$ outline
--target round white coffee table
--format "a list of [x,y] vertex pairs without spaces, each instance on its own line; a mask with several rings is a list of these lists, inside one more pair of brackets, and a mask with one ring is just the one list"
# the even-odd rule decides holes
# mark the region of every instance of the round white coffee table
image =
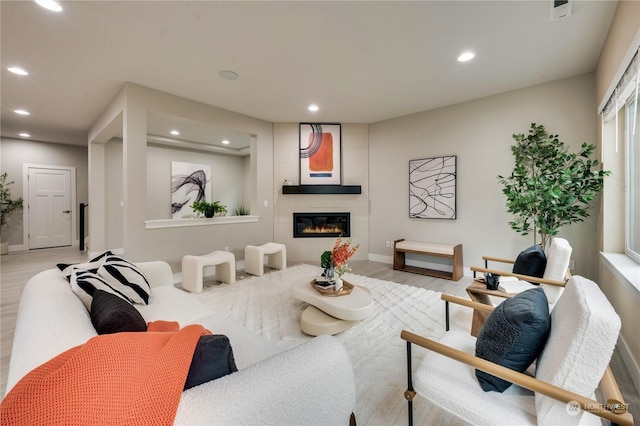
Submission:
[[292,287],[294,297],[311,305],[303,313],[301,317],[301,330],[307,334],[315,336],[326,334],[335,335],[355,325],[358,321],[369,317],[374,311],[373,299],[368,289],[355,285],[350,294],[342,296],[324,296],[312,287],[309,280],[301,280],[294,283]]

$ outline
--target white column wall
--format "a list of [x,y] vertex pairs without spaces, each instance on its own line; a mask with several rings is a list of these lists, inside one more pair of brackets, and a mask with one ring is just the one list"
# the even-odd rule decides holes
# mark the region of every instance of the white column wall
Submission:
[[298,261],[319,262],[322,252],[333,247],[336,238],[293,238],[293,212],[351,212],[351,238],[354,244],[361,244],[353,259],[367,259],[369,251],[369,207],[368,160],[369,156],[368,141],[368,124],[341,124],[341,128],[343,185],[361,185],[363,194],[282,194],[282,186],[284,179],[295,184],[299,184],[299,123],[275,123],[274,128],[274,175],[273,186],[275,205],[274,234],[276,241],[287,245],[287,256],[290,261]]
[[[244,246],[248,244],[260,244],[273,240],[273,129],[270,123],[133,84],[127,83],[118,99],[122,99],[123,111],[123,193],[122,246],[125,256],[133,261],[162,260],[169,262],[175,272],[180,271],[182,257],[186,254],[202,254],[229,247],[239,261],[244,258]],[[203,122],[242,133],[254,135],[252,146],[252,171],[250,181],[255,200],[251,200],[251,214],[261,216],[257,223],[247,223],[175,228],[146,229],[145,224],[148,209],[147,184],[147,160],[146,123],[147,111],[154,111]],[[98,172],[90,178],[90,193],[95,190],[97,199],[104,204],[105,179]],[[95,230],[96,235],[104,234],[105,222],[102,209],[90,209],[92,215],[96,215]],[[110,122],[105,119],[97,122],[90,134],[97,135],[110,126]],[[92,241],[91,252],[108,249],[104,238]],[[91,164],[104,162],[104,150],[94,149],[92,154],[97,157]],[[151,177],[155,171],[150,170]]]

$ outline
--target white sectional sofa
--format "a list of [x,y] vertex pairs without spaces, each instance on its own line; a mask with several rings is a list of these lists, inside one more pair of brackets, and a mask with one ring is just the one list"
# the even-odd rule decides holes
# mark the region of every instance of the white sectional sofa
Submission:
[[[148,306],[135,305],[147,322],[158,320],[177,321],[182,326],[193,323],[201,324],[214,333],[227,335],[232,346],[238,371],[226,376],[183,391],[174,424],[197,425],[201,424],[312,425],[347,425],[355,408],[355,382],[350,358],[343,346],[332,336],[322,336],[287,351],[281,351],[274,345],[212,310],[190,295],[173,286],[172,271],[166,262],[136,263],[150,283],[153,292]],[[20,302],[8,376],[7,393],[28,372],[57,355],[96,336],[88,311],[81,301],[72,291],[69,283],[57,268],[38,273],[26,285]]]

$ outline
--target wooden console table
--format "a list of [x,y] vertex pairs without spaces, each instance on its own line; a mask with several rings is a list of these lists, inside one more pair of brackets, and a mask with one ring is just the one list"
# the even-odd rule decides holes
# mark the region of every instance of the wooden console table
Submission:
[[[403,239],[394,241],[393,269],[457,281],[463,276],[463,267],[462,244],[452,245],[407,241]],[[452,272],[406,265],[405,255],[407,253],[452,259]]]

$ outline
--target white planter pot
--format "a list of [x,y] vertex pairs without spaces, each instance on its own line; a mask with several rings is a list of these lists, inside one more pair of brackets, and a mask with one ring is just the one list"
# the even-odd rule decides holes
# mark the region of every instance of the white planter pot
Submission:
[[8,246],[9,246],[8,242],[1,242],[0,245],[0,254],[3,255],[8,253],[9,251]]

